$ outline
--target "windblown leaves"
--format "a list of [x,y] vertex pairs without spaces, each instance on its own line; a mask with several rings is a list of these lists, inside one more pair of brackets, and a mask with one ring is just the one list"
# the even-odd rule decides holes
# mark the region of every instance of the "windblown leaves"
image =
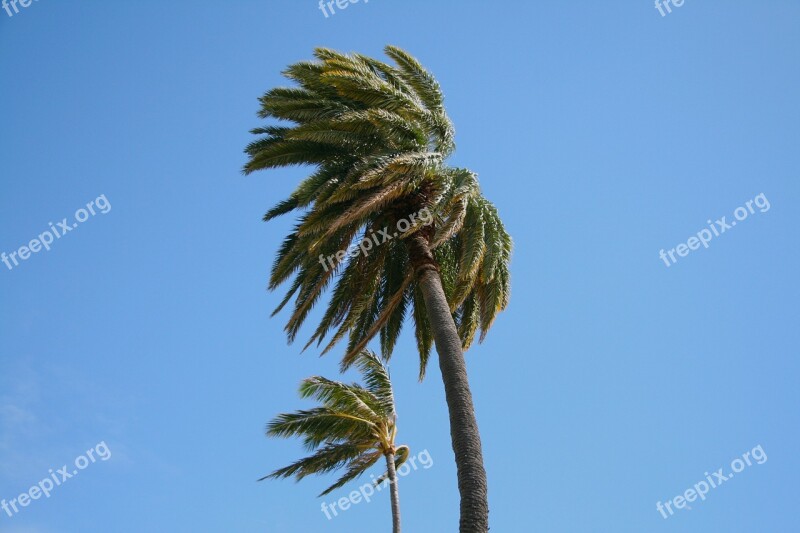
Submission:
[[395,447],[396,417],[394,398],[389,373],[382,360],[377,354],[363,349],[352,361],[363,377],[364,385],[341,383],[317,375],[301,382],[300,395],[304,398],[312,398],[322,404],[318,407],[279,415],[267,425],[267,436],[284,438],[301,437],[307,450],[315,452],[260,479],[293,477],[299,480],[309,475],[326,473],[345,468],[345,474],[319,496],[324,495],[357,478],[380,459],[388,454],[395,454],[400,465],[408,456],[408,446]]
[[259,138],[247,146],[245,172],[295,165],[310,165],[315,169],[291,194],[264,215],[265,221],[297,210],[301,213],[292,232],[286,237],[273,264],[269,286],[271,290],[291,280],[288,291],[275,312],[294,302],[285,330],[291,342],[324,292],[330,294],[326,310],[306,346],[325,343],[323,354],[348,337],[342,367],[347,368],[374,337],[379,337],[382,356],[389,358],[407,317],[413,319],[423,378],[433,339],[422,298],[414,278],[405,238],[424,229],[418,220],[409,231],[358,254],[339,254],[384,229],[393,235],[398,222],[427,209],[434,217],[427,234],[465,350],[480,329],[482,339],[508,301],[511,243],[494,206],[482,196],[475,173],[445,165],[445,160],[454,150],[454,128],[444,109],[444,96],[436,79],[417,60],[399,48],[388,46],[385,50],[393,65],[358,54],[345,54],[321,47],[315,51],[315,60],[292,64],[283,74],[297,86],[273,88],[261,97],[259,117],[277,119],[283,123],[252,130]]

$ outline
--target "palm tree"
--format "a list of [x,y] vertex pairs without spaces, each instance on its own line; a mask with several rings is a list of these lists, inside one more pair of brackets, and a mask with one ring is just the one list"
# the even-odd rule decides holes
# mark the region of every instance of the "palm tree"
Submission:
[[[480,328],[482,340],[509,298],[511,241],[494,206],[481,195],[475,173],[444,164],[454,149],[454,129],[444,109],[443,96],[437,81],[417,60],[399,48],[388,46],[385,50],[395,66],[358,54],[344,54],[321,48],[315,51],[316,60],[295,63],[283,73],[300,86],[274,88],[261,97],[260,117],[281,119],[285,125],[260,127],[251,131],[260,137],[246,148],[249,158],[243,172],[297,165],[313,165],[315,170],[290,196],[266,213],[264,221],[301,209],[298,223],[284,241],[273,265],[269,287],[274,289],[294,276],[290,289],[273,315],[294,298],[294,310],[285,327],[289,341],[293,341],[313,306],[335,278],[327,309],[307,345],[320,344],[332,332],[323,354],[331,350],[346,334],[350,339],[341,365],[345,370],[372,338],[379,334],[383,357],[390,357],[407,315],[413,318],[420,359],[420,380],[424,377],[432,345],[436,346],[447,400],[461,499],[460,532],[488,532],[488,490],[476,417],[463,354]],[[367,253],[343,254],[349,246],[381,233],[385,241]],[[396,238],[387,233],[423,210],[433,214],[429,220],[418,221]]]
[[404,463],[410,454],[406,445],[396,446],[395,439],[397,431],[394,398],[389,373],[378,355],[363,349],[354,359],[354,363],[362,374],[366,385],[346,384],[317,376],[302,381],[299,391],[302,398],[311,397],[322,403],[321,407],[279,415],[267,425],[267,435],[274,437],[303,437],[306,448],[317,452],[261,479],[294,477],[299,480],[309,475],[325,473],[347,467],[346,474],[319,495],[323,496],[360,476],[383,457],[388,470],[374,483],[379,484],[388,479],[390,484],[393,532],[400,533],[399,495],[396,469]]

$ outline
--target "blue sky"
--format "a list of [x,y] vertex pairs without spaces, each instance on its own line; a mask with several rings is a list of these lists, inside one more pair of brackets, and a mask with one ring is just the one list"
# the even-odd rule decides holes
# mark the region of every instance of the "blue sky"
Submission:
[[[256,483],[255,479],[301,454],[298,442],[266,440],[263,425],[278,412],[302,407],[295,388],[305,376],[337,374],[337,357],[300,352],[302,344],[287,346],[282,328],[286,315],[268,318],[282,294],[265,291],[269,265],[292,219],[263,224],[259,218],[305,175],[299,168],[242,176],[239,171],[261,93],[284,82],[278,73],[289,63],[308,58],[316,45],[377,55],[388,42],[406,48],[435,73],[444,88],[459,147],[451,162],[474,169],[515,240],[511,303],[484,343],[467,354],[489,477],[492,529],[499,532],[792,531],[800,465],[798,399],[798,236],[800,109],[800,5],[793,1],[717,2],[690,0],[663,18],[650,2],[490,2],[370,0],[325,18],[313,0],[255,1],[88,2],[40,0],[11,17],[0,11],[0,177],[0,251],[8,254],[103,194],[110,205],[12,270],[0,264],[0,497],[10,500],[102,441],[112,453],[10,518],[0,510],[0,533],[40,533],[173,531],[307,532],[390,531],[388,495],[327,521],[316,496],[331,479]],[[391,363],[400,414],[400,441],[430,453],[435,465],[404,477],[399,488],[406,531],[456,531],[458,498],[442,385],[435,365],[425,383],[417,383],[414,345],[407,329]],[[760,444],[767,456],[667,520],[655,508]],[[771,204],[668,268],[657,253],[674,248],[763,192]]]

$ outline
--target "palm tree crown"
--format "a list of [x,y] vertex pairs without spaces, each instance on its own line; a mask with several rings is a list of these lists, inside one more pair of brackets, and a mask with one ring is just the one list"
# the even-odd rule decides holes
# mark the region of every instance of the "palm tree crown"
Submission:
[[[424,375],[434,337],[418,282],[420,271],[429,268],[437,270],[464,349],[469,347],[478,328],[482,339],[508,301],[511,242],[494,206],[481,195],[475,173],[445,165],[445,159],[454,151],[454,129],[443,107],[443,96],[437,81],[409,53],[389,45],[385,50],[395,66],[358,54],[344,54],[321,48],[315,51],[316,61],[293,63],[283,74],[300,86],[270,89],[261,99],[260,116],[280,119],[289,125],[261,127],[251,131],[260,137],[246,148],[249,159],[244,172],[293,165],[314,165],[316,170],[287,198],[265,214],[265,221],[297,209],[302,211],[297,224],[285,239],[271,270],[270,290],[295,277],[276,314],[294,297],[294,310],[285,327],[290,341],[294,339],[312,307],[337,275],[327,309],[307,345],[321,342],[331,333],[323,354],[348,334],[350,338],[342,365],[347,368],[372,338],[379,334],[383,357],[390,357],[407,314],[412,314],[421,361],[420,380]],[[432,224],[415,224],[398,238],[383,243],[368,254],[333,260],[334,268],[329,268],[317,257],[328,257],[385,228],[395,228],[398,221],[426,208],[434,215]],[[414,247],[413,239],[424,239],[425,251]]]
[[[396,446],[395,439],[397,430],[395,405],[389,374],[378,355],[365,349],[353,361],[363,376],[365,385],[347,384],[318,376],[305,379],[301,384],[299,391],[302,397],[315,399],[322,403],[319,407],[279,415],[267,425],[267,436],[284,438],[301,437],[305,446],[316,453],[278,470],[261,479],[294,477],[299,480],[309,475],[326,473],[345,468],[345,472],[339,480],[319,495],[325,495],[360,476],[380,459],[391,456],[396,466],[400,466],[407,458],[409,450],[407,446]],[[381,483],[387,476],[388,472],[375,482]]]

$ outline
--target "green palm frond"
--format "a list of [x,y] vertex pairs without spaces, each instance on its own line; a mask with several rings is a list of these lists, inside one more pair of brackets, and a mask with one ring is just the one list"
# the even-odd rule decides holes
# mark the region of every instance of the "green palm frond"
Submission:
[[357,416],[377,425],[380,421],[380,415],[362,398],[360,386],[350,385],[328,379],[321,376],[316,376],[307,379],[302,382],[299,392],[302,398],[312,398],[320,402],[328,408],[336,412],[345,412],[353,416]]
[[[343,368],[350,366],[372,339],[379,338],[382,356],[390,357],[407,318],[412,318],[420,356],[420,380],[424,375],[433,340],[408,250],[409,236],[424,236],[432,251],[464,348],[468,348],[479,330],[482,341],[497,315],[509,302],[511,241],[494,206],[483,197],[475,173],[446,165],[446,159],[455,150],[453,126],[445,110],[443,92],[435,77],[408,53],[391,45],[384,49],[392,64],[358,54],[347,54],[321,47],[314,52],[315,59],[290,65],[283,74],[297,86],[272,88],[261,97],[259,116],[282,122],[253,129],[258,138],[247,146],[244,172],[296,165],[311,166],[313,170],[286,199],[278,203],[263,216],[266,221],[298,210],[298,221],[279,249],[271,271],[269,287],[272,291],[287,281],[291,286],[275,312],[295,301],[285,329],[290,342],[294,340],[324,293],[329,295],[328,305],[306,346],[316,343],[326,353],[346,339]],[[356,256],[337,257],[337,253],[384,229],[394,234],[397,222],[426,209],[433,215],[430,227],[417,222],[408,232]]]
[[342,477],[335,483],[322,492],[319,496],[323,496],[328,494],[336,489],[341,487],[350,481],[359,477],[368,469],[374,465],[384,455],[379,451],[372,451],[374,452],[361,454],[355,459],[350,462],[348,469]]
[[361,374],[365,385],[347,384],[318,376],[305,379],[300,386],[300,397],[317,400],[321,405],[313,408],[279,415],[267,424],[267,436],[281,438],[300,437],[306,449],[314,453],[259,479],[293,477],[298,480],[313,474],[324,474],[345,468],[345,473],[339,480],[323,492],[321,496],[329,493],[361,475],[382,457],[393,454],[402,462],[408,455],[408,447],[395,447],[396,415],[393,392],[388,370],[382,358],[370,350],[362,350],[354,360],[354,364]]
[[355,366],[363,377],[365,383],[366,389],[381,407],[381,412],[384,417],[388,419],[396,416],[394,404],[394,397],[389,373],[381,358],[376,353],[364,349],[356,359]]
[[375,432],[375,423],[368,419],[362,418],[355,414],[339,412],[326,408],[317,408],[306,410],[278,415],[267,427],[267,435],[273,437],[287,438],[292,437],[302,437],[307,447],[313,449],[323,442],[330,440],[342,440],[367,436]]
[[329,473],[355,461],[362,456],[364,451],[360,445],[348,443],[329,443],[320,448],[314,455],[301,459],[266,476],[259,479],[259,481],[271,478],[284,478],[295,477],[298,481],[309,475]]

